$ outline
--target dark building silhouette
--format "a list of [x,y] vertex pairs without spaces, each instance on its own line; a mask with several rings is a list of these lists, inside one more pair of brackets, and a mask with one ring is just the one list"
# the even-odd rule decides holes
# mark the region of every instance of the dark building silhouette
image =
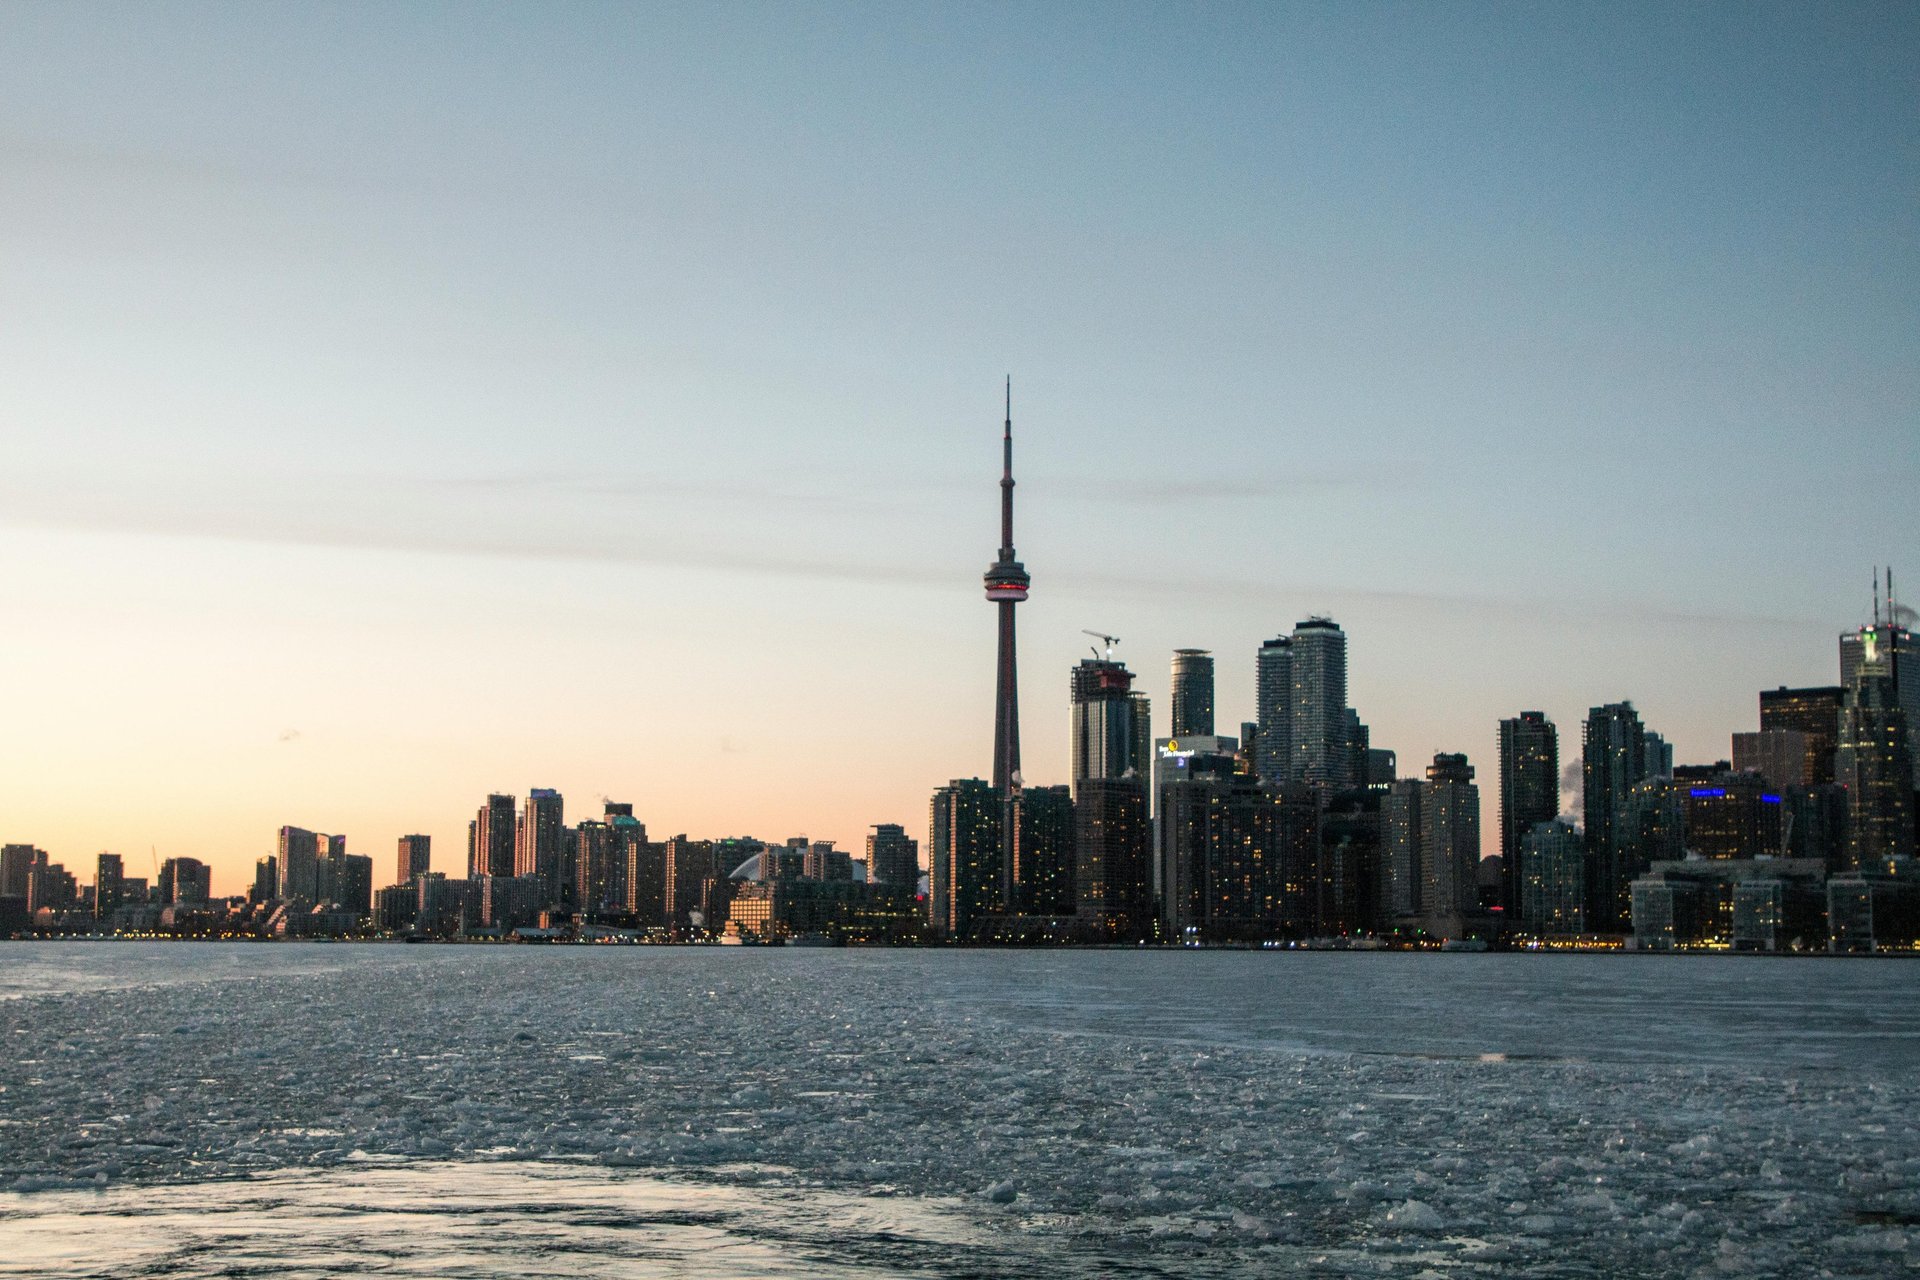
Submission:
[[319,858],[318,837],[314,832],[291,826],[283,826],[278,833],[277,867],[279,880],[276,896],[283,901],[314,905],[320,902]]
[[1154,934],[1154,908],[1146,777],[1138,773],[1125,777],[1088,777],[1080,783],[1075,796],[1076,912],[1083,927],[1095,937],[1110,941],[1145,940]]
[[431,854],[431,837],[423,834],[402,835],[398,839],[396,884],[410,884],[414,878],[430,870]]
[[1262,780],[1277,786],[1290,778],[1292,754],[1292,692],[1293,684],[1291,640],[1282,635],[1264,643],[1258,653],[1256,700],[1258,733],[1252,738],[1254,770]]
[[1179,649],[1174,651],[1172,662],[1169,712],[1170,722],[1169,734],[1176,738],[1193,735],[1214,735],[1214,661],[1208,651],[1196,649]]
[[1835,781],[1847,791],[1849,806],[1849,838],[1845,870],[1874,870],[1894,858],[1911,857],[1915,849],[1913,759],[1907,713],[1901,701],[1899,682],[1901,650],[1893,643],[1907,634],[1900,628],[1864,628],[1856,635],[1860,651],[1851,669],[1845,703],[1840,717],[1835,760]]
[[626,912],[639,928],[664,928],[667,923],[667,860],[665,842],[648,842],[642,829],[637,839],[628,842],[626,846],[628,861],[626,888]]
[[490,794],[469,826],[468,877],[490,876],[504,877],[513,875],[517,826],[516,801],[512,795]]
[[1616,830],[1619,813],[1631,790],[1649,776],[1644,727],[1630,701],[1592,707],[1583,729],[1584,837],[1588,855],[1586,924],[1594,932],[1624,933],[1630,929],[1630,883],[1643,867],[1633,865],[1624,839]]
[[1540,711],[1522,711],[1518,716],[1500,721],[1499,755],[1500,853],[1505,865],[1505,887],[1502,905],[1510,919],[1519,918],[1522,843],[1538,824],[1551,821],[1558,816],[1560,772],[1557,727]]
[[103,852],[97,855],[94,902],[94,912],[97,919],[108,919],[124,902],[124,868],[121,856],[113,853]]
[[1014,851],[1018,912],[1038,916],[1070,916],[1077,911],[1074,802],[1070,788],[1064,785],[1022,788],[1015,810]]
[[937,935],[958,940],[968,938],[980,922],[1004,909],[998,899],[1005,804],[1002,792],[981,779],[958,779],[935,791],[930,804],[930,879],[929,924]]
[[[1760,725],[1762,731],[1785,730],[1796,731],[1804,735],[1806,755],[1806,784],[1816,786],[1834,782],[1834,761],[1840,715],[1844,703],[1845,689],[1840,686],[1803,688],[1782,687],[1759,693]],[[1776,785],[1792,785],[1773,778]]]
[[910,899],[917,894],[920,874],[918,842],[907,835],[904,827],[898,824],[876,824],[867,837],[867,860],[869,881],[885,886],[889,892]]

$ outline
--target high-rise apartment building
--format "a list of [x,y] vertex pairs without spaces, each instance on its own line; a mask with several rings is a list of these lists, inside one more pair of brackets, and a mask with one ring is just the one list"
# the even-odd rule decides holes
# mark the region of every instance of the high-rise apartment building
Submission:
[[1193,735],[1214,735],[1214,661],[1208,650],[1178,649],[1173,653],[1170,696],[1170,734],[1176,738]]
[[1291,763],[1288,781],[1297,781],[1323,791],[1347,789],[1353,785],[1351,749],[1348,743],[1347,666],[1346,636],[1337,624],[1325,617],[1311,617],[1297,624],[1290,639],[1292,683],[1291,725]]
[[1521,866],[1519,917],[1522,929],[1535,936],[1580,934],[1584,931],[1585,887],[1585,852],[1580,834],[1572,825],[1557,819],[1537,823],[1523,838],[1519,857]]
[[319,870],[319,836],[312,831],[284,825],[278,835],[277,865],[279,880],[276,896],[282,901],[312,906],[321,904]]
[[108,920],[123,903],[124,866],[122,856],[102,851],[97,857],[94,902],[94,911],[97,919]]
[[[1759,693],[1760,725],[1761,731],[1795,731],[1803,735],[1807,750],[1806,785],[1815,786],[1833,782],[1839,720],[1845,697],[1845,687],[1782,688]],[[1777,785],[1789,785],[1775,780]]]
[[535,788],[530,791],[518,822],[514,855],[515,876],[537,876],[547,887],[546,905],[561,905],[572,898],[572,850],[564,819],[564,799],[558,791],[547,788]]
[[1449,938],[1463,936],[1464,917],[1478,908],[1477,874],[1480,857],[1479,794],[1472,781],[1475,772],[1464,754],[1438,753],[1427,771],[1426,787],[1422,798],[1421,875],[1422,914],[1431,933]]
[[402,835],[398,838],[396,884],[409,884],[415,877],[430,871],[431,851],[431,837],[424,834]]
[[1263,643],[1257,657],[1256,708],[1258,732],[1253,751],[1254,769],[1260,779],[1275,786],[1289,781],[1292,759],[1292,740],[1293,674],[1291,640],[1283,635]]
[[1522,711],[1518,716],[1499,721],[1500,853],[1504,861],[1505,890],[1503,904],[1510,917],[1517,918],[1520,912],[1521,844],[1538,824],[1553,820],[1559,813],[1559,756],[1556,726],[1540,711]]
[[1588,928],[1596,932],[1625,933],[1630,927],[1630,882],[1641,868],[1630,865],[1626,843],[1617,828],[1620,811],[1632,789],[1649,776],[1646,754],[1646,731],[1630,701],[1593,707],[1583,726],[1584,838],[1588,856],[1587,878],[1589,899],[1585,915]]
[[1083,782],[1094,779],[1140,778],[1144,795],[1151,759],[1151,729],[1146,698],[1132,691],[1133,674],[1120,662],[1097,658],[1083,659],[1072,672],[1070,690],[1072,713],[1072,761],[1074,794],[1077,800]]
[[469,825],[468,874],[469,879],[481,876],[508,877],[514,874],[517,827],[516,802],[511,794],[490,794]]
[[0,897],[27,899],[29,891],[29,880],[33,866],[45,864],[48,855],[30,844],[14,843],[0,846]]
[[1398,779],[1390,784],[1382,801],[1382,858],[1381,913],[1387,920],[1408,924],[1423,911],[1425,905],[1422,893],[1422,834],[1424,827],[1425,782],[1417,779]]
[[888,891],[905,899],[917,895],[920,872],[918,842],[909,836],[900,824],[883,823],[875,825],[867,838],[866,849],[869,881],[888,886]]
[[998,899],[1005,805],[1001,793],[988,782],[978,779],[957,779],[934,792],[930,806],[929,872],[930,876],[929,923],[937,935],[956,940],[967,939],[981,920],[1002,910]]
[[1023,914],[1054,917],[1074,915],[1077,910],[1075,824],[1073,794],[1067,785],[1022,788],[1014,813],[1015,906]]
[[628,864],[626,886],[626,910],[638,926],[645,929],[666,927],[667,923],[667,864],[665,843],[647,841],[642,830],[639,839],[627,843]]
[[159,870],[158,891],[159,903],[163,906],[194,904],[204,904],[210,900],[210,868],[195,858],[167,858]]

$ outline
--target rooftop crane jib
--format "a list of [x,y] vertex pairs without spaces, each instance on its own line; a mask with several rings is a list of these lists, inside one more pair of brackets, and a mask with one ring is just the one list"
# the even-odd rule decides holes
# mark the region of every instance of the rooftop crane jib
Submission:
[[[1084,634],[1094,637],[1103,641],[1105,648],[1104,658],[1108,661],[1112,661],[1115,646],[1121,641],[1119,637],[1088,629],[1082,629]],[[1102,657],[1100,650],[1095,649],[1095,658]]]

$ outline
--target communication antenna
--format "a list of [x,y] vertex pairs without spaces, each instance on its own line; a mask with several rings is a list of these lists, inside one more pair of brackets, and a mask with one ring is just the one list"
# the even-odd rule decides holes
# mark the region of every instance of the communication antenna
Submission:
[[[1114,648],[1120,641],[1119,637],[1088,629],[1082,629],[1083,633],[1101,640],[1105,646],[1105,660],[1112,661]],[[1101,657],[1100,651],[1095,649],[1095,657]]]
[[1879,569],[1876,565],[1873,575],[1873,624],[1876,628],[1880,623],[1880,592]]

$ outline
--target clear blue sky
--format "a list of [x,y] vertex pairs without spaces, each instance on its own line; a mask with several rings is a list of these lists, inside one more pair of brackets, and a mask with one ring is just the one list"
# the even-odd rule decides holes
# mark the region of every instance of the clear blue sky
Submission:
[[487,790],[559,785],[580,817],[604,794],[633,800],[654,830],[859,838],[873,821],[923,828],[930,787],[989,768],[993,626],[978,580],[994,549],[1000,378],[1014,375],[1021,552],[1036,580],[1021,619],[1027,777],[1066,774],[1066,675],[1088,627],[1115,632],[1163,714],[1169,650],[1215,649],[1223,720],[1251,716],[1254,648],[1312,611],[1349,630],[1354,703],[1410,773],[1435,750],[1465,750],[1481,768],[1489,828],[1496,718],[1538,706],[1558,720],[1568,760],[1588,705],[1631,696],[1687,761],[1722,757],[1765,685],[1832,681],[1835,633],[1866,615],[1871,564],[1910,565],[1920,523],[1920,9],[1912,5],[721,6],[16,4],[0,16],[0,706],[0,833],[85,865],[99,847],[210,855],[225,890],[283,821],[336,831],[383,860],[401,830],[432,831],[438,868],[459,869],[465,820]]

